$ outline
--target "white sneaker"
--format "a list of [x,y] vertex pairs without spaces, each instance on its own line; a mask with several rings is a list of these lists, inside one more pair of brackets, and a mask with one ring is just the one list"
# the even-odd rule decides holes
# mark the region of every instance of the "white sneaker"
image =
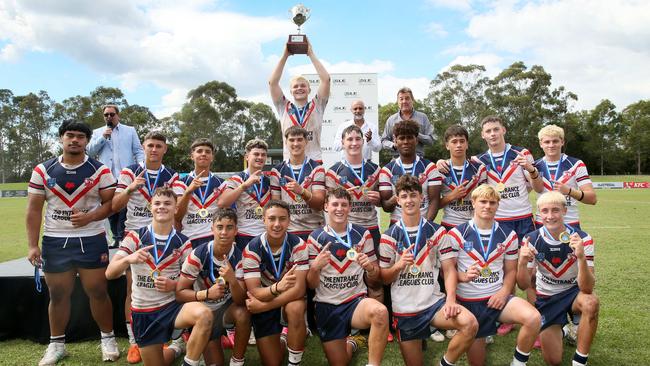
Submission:
[[436,330],[430,337],[433,341],[438,342],[443,342],[445,339],[445,337],[440,331]]
[[103,338],[101,339],[102,361],[109,361],[114,362],[120,357],[120,353],[118,345],[114,336],[110,337]]
[[66,352],[64,343],[60,343],[52,342],[48,346],[43,357],[39,362],[39,366],[52,366],[57,364],[61,360],[67,356],[67,352]]
[[249,336],[248,344],[251,345],[255,345],[256,343],[256,339],[254,333],[254,332],[251,328],[250,338]]
[[492,336],[487,336],[486,339],[486,344],[490,344],[494,343],[494,337]]
[[568,343],[572,345],[575,345],[577,341],[577,326],[571,322],[569,322],[563,326],[563,332]]
[[168,348],[168,349],[172,349],[175,353],[175,358],[179,357],[186,352],[186,344],[182,336],[181,336],[176,339],[173,339],[170,344]]
[[450,339],[454,337],[456,335],[457,331],[458,330],[452,329],[448,330],[447,330],[445,334],[446,338]]

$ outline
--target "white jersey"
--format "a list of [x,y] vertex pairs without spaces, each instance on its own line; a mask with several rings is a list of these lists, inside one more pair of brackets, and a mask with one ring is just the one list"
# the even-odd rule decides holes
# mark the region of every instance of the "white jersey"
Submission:
[[[421,215],[426,218],[429,205],[428,187],[441,185],[443,179],[435,164],[424,158],[416,157],[415,162],[411,164],[402,164],[400,158],[396,158],[392,160],[381,169],[379,175],[379,191],[390,191],[395,194],[395,186],[399,178],[403,175],[408,174],[418,177],[420,183],[423,191],[423,199],[420,207]],[[390,220],[393,224],[401,218],[401,207],[397,204],[394,211],[390,213]]]
[[[218,209],[217,202],[218,198],[225,188],[225,182],[211,173],[210,176],[200,178],[204,185],[196,189],[193,193],[188,204],[187,211],[181,222],[182,224],[182,232],[192,240],[212,236],[211,228],[212,218],[215,213]],[[182,181],[187,188],[195,178],[194,174],[188,174]],[[207,216],[203,217],[199,214],[199,210],[205,208],[208,212]]]
[[[577,286],[578,266],[577,259],[571,248],[568,244],[564,244],[554,239],[542,228],[528,234],[523,241],[523,245],[526,245],[534,251],[535,257],[533,261],[528,263],[528,268],[537,268],[536,275],[536,288],[537,294],[544,296],[551,296],[567,290],[572,287]],[[587,264],[590,268],[594,266],[594,242],[590,235],[582,231],[577,230],[577,232],[583,240],[584,250]]]
[[[586,165],[579,159],[562,154],[559,162],[547,162],[545,158],[540,158],[535,162],[535,166],[539,171],[544,183],[544,192],[553,190],[553,185],[552,181],[556,180],[566,185],[574,190],[579,190],[583,185],[592,184]],[[578,200],[568,195],[566,197],[567,212],[564,218],[564,222],[570,225],[579,224],[579,219]],[[536,221],[541,223],[541,219],[537,213]]]
[[501,197],[496,215],[496,220],[516,220],[532,216],[532,208],[529,198],[528,190],[529,184],[527,178],[529,174],[524,168],[514,163],[514,159],[518,156],[517,152],[522,153],[531,164],[535,164],[531,153],[527,149],[506,144],[505,155],[504,159],[504,152],[498,153],[492,153],[488,151],[478,156],[478,160],[486,166],[487,172],[487,183],[494,187],[501,183],[505,184],[505,189],[500,193]]
[[110,169],[98,161],[86,156],[81,164],[74,166],[62,165],[62,156],[49,160],[36,166],[33,171],[28,186],[28,194],[44,195],[47,203],[45,213],[44,236],[59,237],[83,237],[94,236],[105,232],[103,221],[92,221],[83,227],[73,227],[70,217],[75,209],[86,212],[93,210],[101,206],[102,201],[100,195],[101,190],[115,190],[115,180],[111,173]]
[[467,190],[467,194],[464,198],[448,203],[443,210],[443,217],[441,223],[446,226],[451,227],[461,224],[470,220],[473,216],[473,208],[471,200],[471,194],[474,189],[480,185],[486,183],[487,178],[485,165],[477,161],[466,161],[464,166],[452,166],[451,162],[449,159],[450,172],[446,174],[442,174],[443,180],[441,195],[445,196],[451,193],[456,188],[458,184],[463,184],[463,182],[468,182],[466,186]]
[[[238,234],[250,236],[256,236],[262,234],[265,229],[263,222],[263,217],[261,212],[258,213],[258,207],[263,208],[271,198],[271,192],[270,181],[268,172],[264,172],[259,183],[256,184],[240,194],[235,203],[238,218],[237,222],[238,230]],[[250,177],[248,169],[234,175],[226,181],[226,189],[236,189]]]
[[[178,180],[178,174],[173,170],[162,165],[159,170],[154,170],[148,169],[144,176],[147,181],[143,186],[132,193],[127,204],[127,216],[125,226],[125,230],[135,230],[150,224],[152,222],[153,216],[148,207],[151,200],[151,196],[157,187],[170,186],[178,197],[182,195],[186,188],[184,184]],[[116,194],[120,193],[126,189],[144,169],[143,164],[135,164],[122,169],[117,185]]]
[[248,279],[259,278],[262,287],[268,287],[277,282],[279,282],[288,271],[295,266],[297,271],[306,271],[309,269],[308,262],[308,256],[306,243],[299,236],[288,233],[282,247],[275,252],[272,252],[265,233],[264,233],[250,240],[243,252],[243,271],[244,279]]
[[[227,264],[222,258],[217,258],[213,252],[214,241],[210,241],[199,246],[192,251],[183,263],[180,275],[193,281],[195,281],[193,286],[196,291],[206,290],[215,284],[216,279],[220,277],[219,269]],[[234,269],[237,280],[243,280],[242,254],[233,242],[227,258],[230,267]],[[228,284],[225,288],[224,296],[216,300],[207,300],[203,303],[212,310],[216,310],[228,302],[232,297]]]
[[290,177],[297,181],[304,189],[312,192],[325,190],[325,169],[315,161],[311,159],[307,159],[303,165],[297,166],[292,166],[288,161],[284,161],[273,168],[270,175],[271,188],[274,194],[279,194],[281,200],[289,204],[290,210],[290,223],[288,231],[296,235],[307,234],[319,227],[323,226],[325,222],[323,212],[319,210],[315,210],[309,207],[308,203],[299,195],[287,190],[286,185],[287,180],[286,176]]
[[[152,257],[144,263],[131,264],[132,280],[132,308],[141,311],[153,311],[175,301],[175,291],[163,292],[156,290],[152,276],[152,271],[160,271],[160,276],[169,278],[176,281],[180,274],[182,264],[190,253],[192,248],[189,239],[182,234],[173,231],[171,237],[156,234],[155,244],[159,260],[157,264],[152,248],[150,252]],[[134,231],[128,231],[115,256],[122,257],[129,255],[142,248],[153,244],[152,234],[146,226]],[[170,243],[165,250],[168,239]]]
[[[367,296],[367,287],[364,281],[365,270],[355,261],[348,259],[346,254],[349,249],[346,244],[341,243],[331,231],[328,226],[315,230],[308,238],[309,261],[311,265],[324,246],[329,243],[330,261],[320,272],[319,286],[315,290],[314,301],[336,305],[346,303],[358,297]],[[350,245],[358,252],[366,254],[371,262],[377,261],[371,234],[366,228],[355,224],[349,224],[347,233],[336,233],[347,244],[349,238]]]
[[[505,232],[495,220],[494,230],[478,230],[478,235],[474,228],[474,222],[471,220],[466,223],[457,226],[448,232],[449,239],[452,247],[457,256],[457,268],[459,272],[465,272],[473,264],[478,264],[481,268],[481,275],[470,282],[458,282],[456,294],[459,300],[468,301],[479,301],[488,299],[503,287],[505,260],[518,260],[518,239],[515,231]],[[492,232],[492,241],[490,238]]]
[[326,173],[326,185],[329,190],[340,186],[346,189],[350,194],[352,198],[350,205],[349,219],[351,223],[357,224],[369,229],[377,229],[379,225],[377,211],[374,204],[370,201],[364,192],[369,191],[378,191],[379,166],[371,161],[366,160],[362,164],[356,165],[349,165],[344,161],[335,163]]
[[281,99],[274,104],[280,120],[283,139],[283,159],[288,160],[290,156],[287,146],[286,138],[284,136],[285,131],[290,127],[294,125],[300,126],[306,129],[308,133],[307,139],[308,141],[305,150],[306,156],[318,162],[322,162],[321,141],[321,136],[324,110],[327,104],[327,99],[323,99],[318,94],[301,109],[296,106],[283,95]]
[[404,229],[399,221],[393,225],[382,235],[379,248],[379,264],[381,268],[391,268],[400,258],[404,250],[412,244],[416,244],[414,261],[419,270],[417,274],[410,273],[410,267],[404,268],[399,274],[397,279],[391,285],[392,308],[394,315],[401,316],[418,313],[430,307],[446,296],[441,293],[438,278],[442,261],[456,257],[450,245],[449,241],[445,239],[446,232],[445,228],[435,223],[422,219],[421,224],[420,238],[418,238],[418,226],[405,228],[410,240],[406,240]]

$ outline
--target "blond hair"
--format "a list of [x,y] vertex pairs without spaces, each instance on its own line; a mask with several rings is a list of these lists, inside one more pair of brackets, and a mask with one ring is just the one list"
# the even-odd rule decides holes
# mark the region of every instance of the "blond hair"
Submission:
[[549,191],[540,195],[537,199],[536,204],[538,208],[542,205],[547,204],[558,205],[562,207],[566,207],[566,200],[565,196],[561,193],[557,191]]
[[557,137],[564,141],[564,132],[563,128],[553,124],[550,124],[540,129],[538,133],[538,139],[541,141],[543,137]]
[[497,191],[491,186],[487,184],[482,184],[473,190],[471,196],[472,201],[475,201],[481,198],[485,198],[491,200],[495,200],[499,202],[501,198]]
[[290,87],[294,85],[293,84],[299,81],[303,81],[307,83],[308,88],[310,88],[310,84],[308,79],[307,79],[302,75],[295,75],[297,76],[293,76],[289,81],[289,85]]

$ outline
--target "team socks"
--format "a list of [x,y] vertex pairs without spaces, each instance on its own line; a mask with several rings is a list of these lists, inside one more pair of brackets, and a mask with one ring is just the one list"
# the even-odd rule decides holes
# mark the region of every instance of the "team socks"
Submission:
[[521,351],[516,346],[513,359],[511,363],[512,366],[525,366],[528,360],[529,360],[530,352],[526,353],[525,353]]
[[55,336],[50,336],[50,343],[54,343],[58,345],[56,346],[65,346],[65,339],[66,337],[64,333],[63,335]]
[[295,366],[300,365],[302,358],[303,354],[303,350],[297,351],[292,349],[288,347],[288,365],[291,366]]
[[444,355],[443,356],[440,361],[440,366],[455,366],[455,363],[448,362]]
[[183,365],[186,366],[198,366],[199,364],[199,360],[192,360],[185,356],[183,361]]
[[572,366],[584,366],[587,364],[588,358],[588,354],[583,355],[576,350],[575,354],[574,354],[572,362]]
[[233,357],[230,358],[230,361],[229,365],[232,366],[243,366],[244,364],[245,359],[244,358],[240,359],[238,359],[233,356]]
[[102,339],[109,338],[115,338],[114,330],[107,333],[103,332],[100,331],[101,337]]

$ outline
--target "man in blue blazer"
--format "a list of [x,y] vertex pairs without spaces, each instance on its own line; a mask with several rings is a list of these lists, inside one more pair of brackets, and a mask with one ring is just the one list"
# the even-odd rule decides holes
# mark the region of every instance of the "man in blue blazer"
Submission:
[[[120,172],[124,167],[144,161],[144,152],[135,128],[120,123],[119,108],[115,105],[107,105],[103,107],[103,114],[106,126],[95,129],[88,147],[88,155],[100,161],[109,168],[116,179],[119,178]],[[124,235],[126,215],[126,207],[120,211],[108,217],[114,241],[111,247],[118,247]]]

